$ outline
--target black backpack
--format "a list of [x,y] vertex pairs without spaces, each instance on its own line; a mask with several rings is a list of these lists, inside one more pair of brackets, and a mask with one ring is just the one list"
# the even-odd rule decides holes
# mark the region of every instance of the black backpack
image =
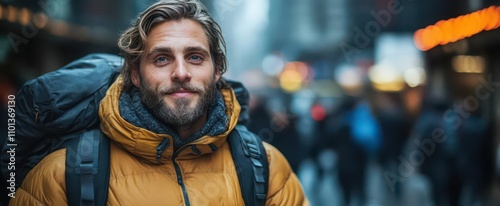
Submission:
[[[16,128],[21,128],[16,131],[15,142],[7,141],[1,153],[6,154],[12,144],[16,143],[16,167],[13,171],[7,169],[10,161],[8,155],[1,155],[0,163],[4,177],[9,177],[10,172],[16,172],[16,188],[18,188],[30,170],[47,155],[59,149],[66,148],[66,192],[68,205],[106,205],[109,182],[109,138],[104,135],[99,128],[98,108],[100,102],[109,87],[118,76],[123,60],[118,56],[106,54],[91,54],[75,61],[57,70],[43,75],[24,84],[16,96]],[[228,137],[228,141],[233,159],[237,172],[245,205],[265,205],[268,186],[269,170],[267,156],[261,139],[247,130],[245,124],[249,122],[248,107],[248,92],[241,83],[226,80],[233,89],[242,108],[238,124]]]

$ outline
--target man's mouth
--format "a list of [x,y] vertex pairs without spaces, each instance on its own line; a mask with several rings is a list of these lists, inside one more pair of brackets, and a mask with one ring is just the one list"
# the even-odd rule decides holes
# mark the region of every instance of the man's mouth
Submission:
[[166,94],[174,97],[189,97],[195,94],[197,92],[186,90],[184,90],[180,89],[182,90],[178,90],[171,92],[170,92]]

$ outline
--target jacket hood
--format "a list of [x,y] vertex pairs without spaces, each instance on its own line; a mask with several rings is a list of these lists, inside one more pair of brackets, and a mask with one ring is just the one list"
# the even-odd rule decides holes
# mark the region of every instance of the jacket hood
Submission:
[[[101,121],[100,128],[111,140],[124,149],[149,163],[160,164],[170,161],[173,156],[183,159],[188,159],[195,158],[201,155],[214,152],[224,144],[228,135],[234,128],[238,122],[241,108],[238,102],[235,94],[232,88],[220,90],[226,107],[226,114],[228,118],[226,129],[223,133],[215,136],[204,136],[183,146],[176,151],[174,151],[173,137],[168,134],[159,134],[134,125],[124,120],[120,114],[119,107],[119,100],[122,93],[122,88],[123,80],[121,75],[110,87],[105,96],[102,100],[99,107],[99,114]],[[157,154],[157,149],[163,141],[162,147],[167,147],[162,154]]]
[[238,120],[238,124],[249,126],[250,122],[250,111],[249,106],[250,96],[248,91],[244,86],[242,83],[236,81],[226,80],[224,81],[232,88],[238,102],[240,106],[240,114]]

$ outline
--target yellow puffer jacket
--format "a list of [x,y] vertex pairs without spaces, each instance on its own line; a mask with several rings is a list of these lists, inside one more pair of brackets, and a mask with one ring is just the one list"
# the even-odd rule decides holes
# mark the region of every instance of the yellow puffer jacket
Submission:
[[[234,129],[238,119],[240,108],[232,89],[220,90],[226,104],[226,113],[229,118],[227,129],[224,133],[216,136],[205,136],[180,148],[174,162],[172,160],[174,154],[173,143],[166,149],[161,158],[162,163],[158,163],[156,157],[156,148],[164,138],[168,138],[172,143],[172,136],[154,133],[126,122],[120,115],[118,107],[122,81],[120,77],[109,89],[100,106],[101,129],[112,140],[110,154],[110,176],[108,200],[108,205],[186,205],[188,201],[193,206],[204,205],[231,206],[244,205],[236,171],[226,139],[230,131]],[[16,198],[11,200],[10,205],[49,205],[53,206],[67,205],[65,177],[65,148],[54,152],[47,156],[30,172],[16,193]],[[271,145],[264,143],[269,162],[269,186],[266,205],[309,205],[298,179],[281,153]],[[191,150],[191,145],[195,145],[202,154],[197,154]],[[175,164],[181,175],[176,174]],[[181,186],[179,182],[185,185],[185,192]],[[186,197],[182,194],[188,193]]]

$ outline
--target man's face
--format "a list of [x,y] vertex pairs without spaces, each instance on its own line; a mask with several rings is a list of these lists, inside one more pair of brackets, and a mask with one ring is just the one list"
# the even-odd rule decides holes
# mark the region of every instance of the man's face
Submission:
[[146,44],[146,48],[140,60],[140,69],[132,69],[132,81],[135,86],[140,88],[143,103],[149,108],[153,110],[155,115],[164,122],[176,126],[191,126],[204,115],[209,104],[213,101],[215,94],[215,83],[220,79],[220,72],[214,68],[213,62],[209,50],[209,45],[207,37],[202,26],[192,20],[185,19],[178,21],[169,21],[158,24],[150,31]]

